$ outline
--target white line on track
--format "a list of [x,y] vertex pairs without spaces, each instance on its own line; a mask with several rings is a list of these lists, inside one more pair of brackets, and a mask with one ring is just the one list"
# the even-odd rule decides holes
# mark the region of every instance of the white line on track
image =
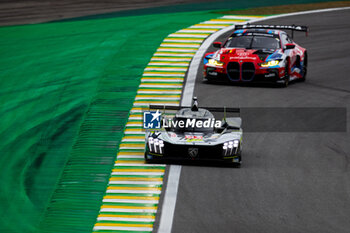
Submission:
[[170,233],[171,231],[175,209],[177,195],[178,187],[181,171],[181,166],[179,165],[170,165],[169,173],[168,177],[167,186],[165,192],[161,215],[160,223],[159,226],[158,233]]

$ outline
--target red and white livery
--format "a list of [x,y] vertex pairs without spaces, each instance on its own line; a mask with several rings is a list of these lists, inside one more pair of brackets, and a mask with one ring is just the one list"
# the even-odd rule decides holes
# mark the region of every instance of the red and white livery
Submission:
[[301,31],[308,32],[308,27],[304,26],[258,25],[237,25],[232,35],[223,43],[214,41],[213,46],[220,49],[206,54],[204,60],[204,79],[211,82],[216,81],[243,82],[250,82],[254,81],[267,82],[273,82],[285,87],[293,80],[305,81],[307,70],[307,50],[295,43],[292,38],[284,30],[291,30],[293,35],[294,31]]

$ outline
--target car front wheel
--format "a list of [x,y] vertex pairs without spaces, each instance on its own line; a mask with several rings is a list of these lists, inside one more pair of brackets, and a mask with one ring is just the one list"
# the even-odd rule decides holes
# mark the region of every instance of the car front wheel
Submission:
[[299,80],[304,81],[306,80],[307,70],[307,66],[308,62],[307,58],[307,54],[304,55],[304,60],[302,70],[302,78]]
[[283,82],[281,86],[283,87],[287,87],[289,85],[290,77],[289,62],[286,62],[285,71],[285,76],[284,74]]

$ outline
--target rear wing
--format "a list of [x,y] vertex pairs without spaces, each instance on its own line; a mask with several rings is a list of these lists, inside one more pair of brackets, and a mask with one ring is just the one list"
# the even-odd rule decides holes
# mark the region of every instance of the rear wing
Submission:
[[237,25],[235,26],[235,30],[242,29],[265,29],[290,30],[292,31],[292,37],[293,39],[294,31],[305,32],[307,37],[309,30],[310,29],[306,26],[298,25],[257,25],[245,24],[243,25]]
[[[217,107],[200,107],[207,110],[211,112],[227,112],[236,113],[240,113],[240,108],[235,108]],[[177,110],[177,111],[184,108],[191,108],[187,106],[179,106],[161,105],[149,105],[149,109],[152,110],[152,109],[154,110],[158,109],[159,110]]]
[[[213,113],[223,113],[223,118],[226,122],[227,116],[226,118],[226,113],[237,113],[240,118],[240,108],[235,108],[217,107],[202,107],[200,108],[205,109]],[[176,106],[158,105],[149,105],[149,110],[162,110],[164,115],[166,110],[175,110],[177,111],[184,108],[191,108],[187,106]]]

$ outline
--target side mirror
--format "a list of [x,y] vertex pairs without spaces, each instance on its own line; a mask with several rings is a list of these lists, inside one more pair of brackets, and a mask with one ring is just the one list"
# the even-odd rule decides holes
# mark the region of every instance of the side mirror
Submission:
[[221,48],[222,47],[222,43],[220,42],[213,42],[213,47],[217,48]]
[[227,128],[230,129],[239,130],[241,127],[242,123],[242,119],[239,117],[229,117],[231,118],[226,118],[227,124]]
[[295,44],[291,43],[289,43],[285,45],[285,50],[292,49],[296,48],[295,47]]

